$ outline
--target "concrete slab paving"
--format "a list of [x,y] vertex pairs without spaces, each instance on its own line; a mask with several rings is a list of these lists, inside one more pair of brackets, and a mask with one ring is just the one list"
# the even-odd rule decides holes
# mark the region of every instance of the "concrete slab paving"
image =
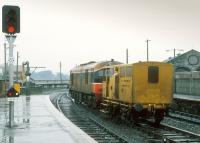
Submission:
[[[18,98],[12,99],[0,99],[0,142],[3,143],[95,143],[96,141],[94,140],[84,132],[76,126],[54,107],[51,103],[48,95],[33,95],[31,96],[22,96]],[[14,101],[15,105],[14,104],[15,116],[15,123],[13,128],[5,127],[8,122],[8,101],[10,100]]]
[[182,99],[191,100],[200,101],[200,96],[196,95],[192,95],[178,94],[174,94],[174,98],[178,98]]

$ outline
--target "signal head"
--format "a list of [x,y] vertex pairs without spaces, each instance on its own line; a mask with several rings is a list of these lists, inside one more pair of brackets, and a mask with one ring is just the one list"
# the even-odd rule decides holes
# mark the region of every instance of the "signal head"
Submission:
[[20,8],[17,6],[4,5],[2,9],[2,30],[4,33],[11,34],[19,33],[20,31]]

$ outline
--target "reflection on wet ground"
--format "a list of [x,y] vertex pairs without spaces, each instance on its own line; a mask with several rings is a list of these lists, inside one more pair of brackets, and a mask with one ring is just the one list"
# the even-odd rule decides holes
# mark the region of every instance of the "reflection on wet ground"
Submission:
[[[44,143],[48,142],[49,143],[62,143],[67,141],[69,143],[95,143],[94,139],[93,139],[72,123],[62,114],[53,106],[48,95],[41,94],[43,95],[20,96],[19,98],[11,99],[1,99],[0,115],[1,116],[0,123],[0,143],[40,143],[38,142]],[[14,114],[15,112],[14,127],[9,129],[7,125],[8,123],[8,104],[10,100],[14,101]],[[55,94],[58,95],[62,93],[60,92]]]
[[31,97],[29,96],[21,96],[18,98],[0,98],[0,143],[14,143],[14,133],[12,133],[12,130],[8,130],[8,126],[7,128],[9,117],[9,101],[14,101],[14,127],[12,128],[19,129],[24,129],[29,128],[30,122],[30,109]]

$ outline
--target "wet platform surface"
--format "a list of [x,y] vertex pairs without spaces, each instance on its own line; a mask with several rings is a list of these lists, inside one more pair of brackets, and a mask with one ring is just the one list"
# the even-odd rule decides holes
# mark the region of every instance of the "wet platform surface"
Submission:
[[200,94],[199,96],[197,95],[192,95],[178,94],[174,94],[174,98],[183,99],[187,100],[200,101]]
[[[12,99],[5,99],[1,98],[0,101],[0,143],[92,143],[96,142],[85,133],[77,127],[61,114],[51,103],[48,95],[33,95],[31,96],[22,96],[18,98]],[[14,101],[15,119],[14,118],[15,123],[13,128],[9,128],[5,125],[8,123],[8,101],[6,100]]]

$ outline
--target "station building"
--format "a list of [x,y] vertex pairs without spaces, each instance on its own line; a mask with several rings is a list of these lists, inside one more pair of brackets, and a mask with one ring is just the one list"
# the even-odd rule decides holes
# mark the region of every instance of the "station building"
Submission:
[[192,50],[189,51],[174,58],[171,58],[165,61],[165,62],[174,64],[175,66],[175,72],[187,72],[200,71],[200,52],[197,51],[192,49]]
[[174,58],[169,59],[164,62],[175,64],[174,65],[175,72],[174,89],[174,93],[181,94],[191,95],[195,95],[200,96],[200,52],[197,51],[192,49],[192,50],[189,51],[183,54],[179,55]]

